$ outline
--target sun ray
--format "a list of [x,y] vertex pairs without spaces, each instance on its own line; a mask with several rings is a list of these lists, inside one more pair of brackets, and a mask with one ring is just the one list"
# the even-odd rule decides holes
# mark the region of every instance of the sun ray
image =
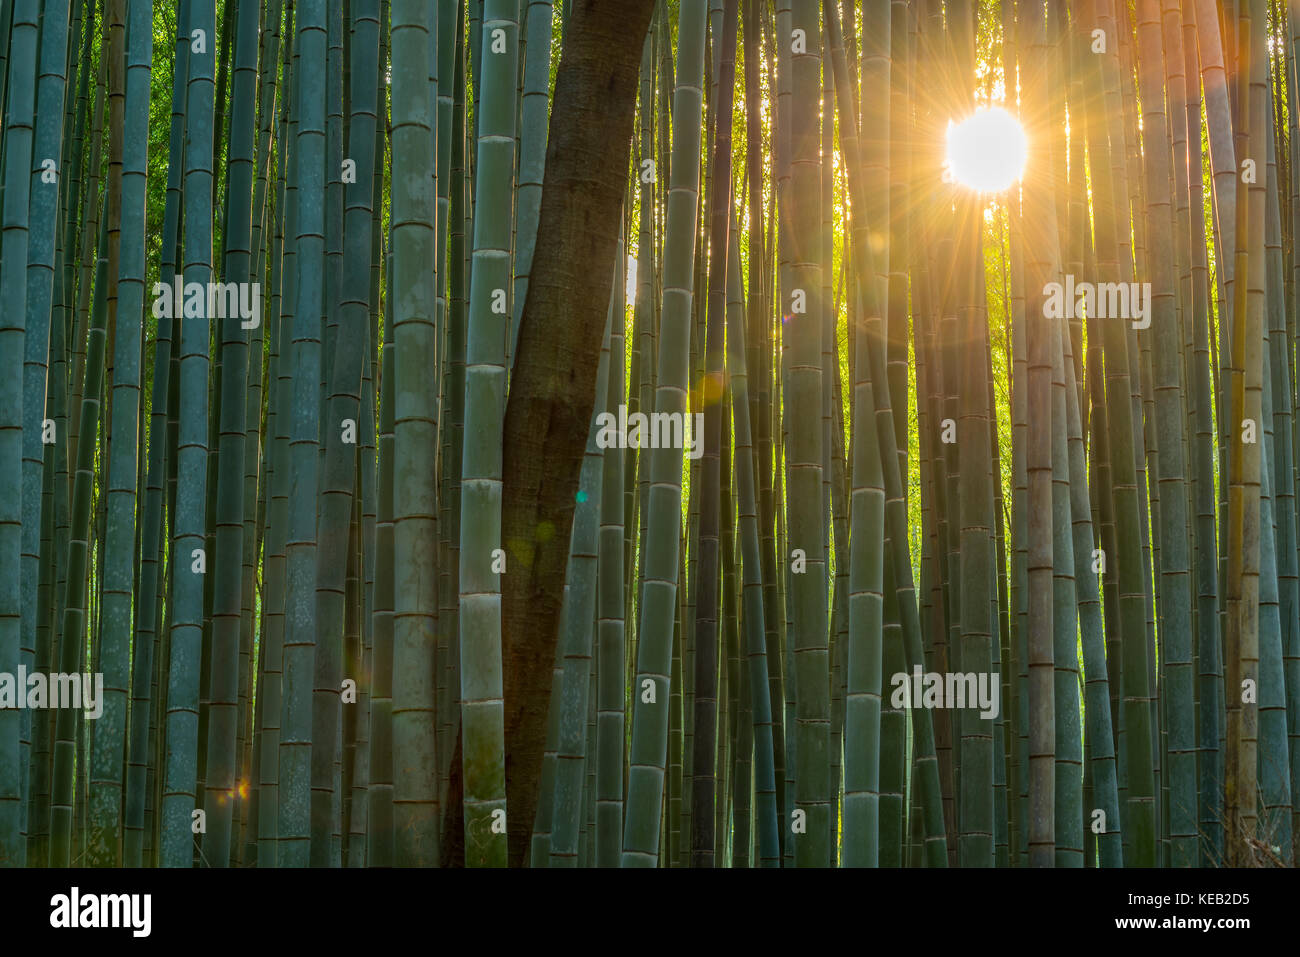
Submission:
[[957,182],[983,193],[1002,192],[1019,180],[1024,170],[1027,147],[1025,134],[1018,120],[1002,108],[980,108],[959,123],[949,122],[947,134],[947,163],[953,179]]

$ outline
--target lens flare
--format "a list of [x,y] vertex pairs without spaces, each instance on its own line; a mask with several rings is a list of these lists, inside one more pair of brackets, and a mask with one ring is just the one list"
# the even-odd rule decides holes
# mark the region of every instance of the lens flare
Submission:
[[1007,189],[1021,177],[1026,160],[1027,144],[1023,129],[1017,119],[1002,108],[982,108],[958,124],[950,121],[947,133],[947,164],[953,180],[982,193],[1000,192]]

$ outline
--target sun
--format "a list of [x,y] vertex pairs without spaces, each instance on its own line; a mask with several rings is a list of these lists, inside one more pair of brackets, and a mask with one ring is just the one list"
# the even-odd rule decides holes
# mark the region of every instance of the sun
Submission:
[[947,164],[953,180],[982,193],[994,193],[1006,190],[1020,178],[1025,165],[1027,146],[1025,134],[1018,120],[1001,107],[979,109],[959,123],[949,122],[947,134]]

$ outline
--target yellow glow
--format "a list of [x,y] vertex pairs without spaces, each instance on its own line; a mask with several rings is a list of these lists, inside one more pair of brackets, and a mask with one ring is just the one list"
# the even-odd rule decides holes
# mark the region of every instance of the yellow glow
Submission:
[[947,135],[947,164],[953,180],[980,192],[1001,192],[1017,181],[1023,173],[1027,149],[1025,134],[1018,120],[1002,108],[981,108],[959,123],[949,123]]

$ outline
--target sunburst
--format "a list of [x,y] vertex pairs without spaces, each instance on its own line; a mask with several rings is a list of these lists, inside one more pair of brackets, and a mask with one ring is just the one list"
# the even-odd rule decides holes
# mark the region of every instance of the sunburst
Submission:
[[947,135],[947,162],[953,180],[982,193],[998,193],[1010,188],[1021,176],[1024,170],[1027,150],[1026,136],[1018,120],[1001,107],[979,109],[960,122],[949,124]]

